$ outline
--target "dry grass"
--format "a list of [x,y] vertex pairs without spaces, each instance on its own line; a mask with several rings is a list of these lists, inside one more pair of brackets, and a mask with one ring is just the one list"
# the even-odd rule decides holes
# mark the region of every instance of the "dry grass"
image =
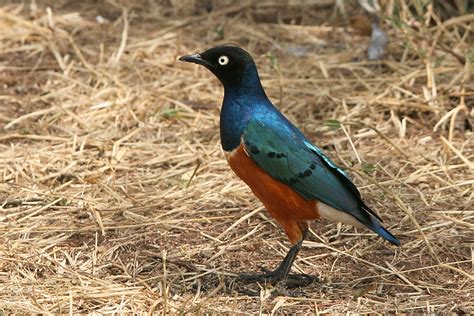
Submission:
[[[334,7],[284,7],[216,6],[214,11],[182,12],[186,6],[162,6],[152,1],[136,1],[126,7],[109,2],[55,2],[51,10],[44,4],[4,4],[0,9],[0,312],[71,313],[108,312],[215,313],[371,312],[418,313],[474,312],[474,149],[472,135],[474,95],[473,65],[473,13],[441,18],[429,5],[420,15],[399,0],[399,18],[388,19],[384,25],[390,37],[387,58],[381,63],[365,62],[366,37],[345,26],[331,15]],[[373,206],[404,245],[394,248],[369,232],[322,221],[312,224],[312,232],[293,269],[320,276],[320,282],[299,290],[265,287],[256,298],[243,294],[223,281],[235,272],[257,271],[261,265],[274,267],[288,249],[287,239],[246,187],[229,170],[221,152],[218,133],[218,109],[223,91],[215,78],[203,69],[176,61],[176,57],[224,42],[238,43],[254,54],[266,89],[272,100],[339,164],[349,167],[368,204]],[[285,25],[270,20],[278,10],[283,21],[294,14],[299,25]],[[101,25],[94,19],[99,14],[110,21]]]

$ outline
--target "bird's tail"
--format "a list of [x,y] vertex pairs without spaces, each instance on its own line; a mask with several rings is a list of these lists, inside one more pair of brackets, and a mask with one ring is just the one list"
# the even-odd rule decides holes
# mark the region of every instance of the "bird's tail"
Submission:
[[362,202],[361,206],[359,207],[367,213],[363,221],[361,221],[366,227],[373,231],[386,240],[390,242],[395,245],[399,246],[400,242],[395,236],[382,226],[381,222],[381,218],[372,210],[366,205]]
[[386,240],[390,242],[395,245],[399,246],[400,245],[400,241],[392,234],[379,223],[377,228],[374,229],[374,227],[368,227],[380,236]]

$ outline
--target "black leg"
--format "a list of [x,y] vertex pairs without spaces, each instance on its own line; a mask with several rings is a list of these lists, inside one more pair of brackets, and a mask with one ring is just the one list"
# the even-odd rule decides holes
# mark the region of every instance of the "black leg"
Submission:
[[286,279],[289,274],[290,271],[294,261],[301,248],[301,247],[303,240],[291,247],[289,251],[283,260],[277,268],[273,271],[266,271],[268,276],[278,280],[281,280]]
[[313,282],[315,278],[311,276],[304,274],[298,274],[292,275],[290,274],[291,268],[295,259],[301,248],[303,241],[307,234],[307,230],[303,230],[302,239],[298,243],[291,247],[289,251],[283,260],[278,267],[273,272],[267,269],[263,269],[265,273],[258,275],[240,275],[238,279],[250,282],[265,282],[275,284],[281,281],[285,281],[288,285],[292,287],[297,286],[302,286],[307,285]]

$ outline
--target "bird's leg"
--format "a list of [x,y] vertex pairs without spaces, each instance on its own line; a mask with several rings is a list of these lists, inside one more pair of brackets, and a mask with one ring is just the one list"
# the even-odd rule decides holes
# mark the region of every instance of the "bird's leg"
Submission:
[[303,274],[290,274],[291,268],[295,259],[301,248],[304,239],[307,233],[307,229],[305,229],[302,235],[302,239],[296,244],[292,246],[287,254],[283,260],[280,264],[275,270],[271,271],[265,268],[261,269],[266,273],[257,275],[240,275],[238,279],[251,282],[267,282],[273,284],[275,284],[281,281],[285,281],[289,287],[308,285],[313,282],[315,278],[309,275]]

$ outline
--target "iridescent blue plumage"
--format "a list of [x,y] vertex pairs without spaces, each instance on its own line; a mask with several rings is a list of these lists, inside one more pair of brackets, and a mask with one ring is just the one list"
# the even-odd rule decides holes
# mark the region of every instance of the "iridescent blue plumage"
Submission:
[[266,96],[260,81],[256,66],[249,54],[238,47],[226,46],[220,46],[206,51],[201,54],[184,56],[182,60],[202,64],[214,73],[223,84],[225,92],[221,116],[220,129],[222,146],[227,153],[236,149],[243,143],[246,152],[256,164],[275,179],[287,185],[305,199],[320,201],[336,210],[350,215],[359,223],[375,232],[387,240],[398,245],[399,241],[380,224],[380,218],[362,201],[360,193],[347,174],[326,156],[319,148],[314,145],[303,135],[301,131],[279,112]]
[[379,218],[361,199],[361,195],[346,173],[327,157],[322,150],[314,145],[285,117],[274,106],[267,97],[261,85],[255,64],[246,65],[239,85],[225,85],[225,95],[221,115],[221,123],[220,127],[222,144],[224,151],[231,151],[239,146],[243,140],[246,149],[252,159],[263,169],[276,179],[288,185],[306,199],[316,199],[340,211],[346,212],[354,217],[362,224],[391,242],[398,245],[399,241],[380,225]]
[[[262,87],[254,61],[248,53],[242,49],[234,46],[218,46],[199,54],[182,56],[180,60],[205,66],[222,82],[225,92],[220,123],[221,140],[229,165],[263,203],[268,211],[282,226],[293,245],[278,268],[262,275],[252,276],[250,280],[277,282],[288,278],[293,263],[308,232],[308,220],[317,219],[321,217],[369,228],[392,243],[398,245],[399,241],[381,225],[380,219],[362,200],[359,192],[346,173],[327,157],[319,148],[314,145],[289,121],[274,107],[267,97]],[[304,275],[296,278],[301,285],[312,281],[311,277]]]
[[221,110],[220,121],[220,129],[222,146],[225,151],[230,151],[236,148],[240,145],[242,136],[249,121],[256,117],[261,117],[270,111],[272,106],[267,97],[261,85],[260,80],[255,65],[248,65],[244,72],[246,79],[242,84],[225,86],[223,106]]

